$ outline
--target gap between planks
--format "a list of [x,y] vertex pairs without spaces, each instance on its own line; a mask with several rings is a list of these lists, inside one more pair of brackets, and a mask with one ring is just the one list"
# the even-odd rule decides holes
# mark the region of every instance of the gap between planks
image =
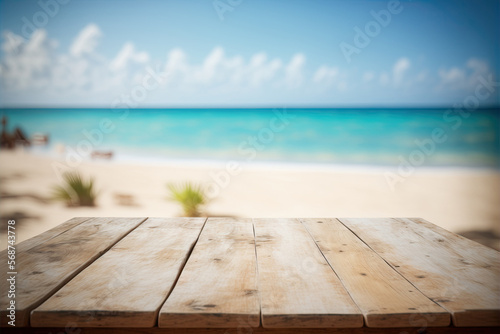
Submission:
[[[157,324],[158,310],[169,293],[197,239],[207,219],[203,218],[149,218],[127,236],[117,243],[105,254],[94,262],[43,304],[32,312],[32,325],[37,327],[52,326],[61,326],[70,321],[81,327],[151,327]],[[106,284],[92,283],[100,281],[108,273],[116,273]]]
[[[401,273],[400,272],[393,264],[388,261],[383,257],[374,249],[366,242],[352,229],[342,221],[342,218],[336,218],[338,221],[350,231],[360,240],[369,248],[376,254],[385,262],[399,274],[409,283],[418,291],[435,303],[431,298],[430,298],[422,291],[410,280]],[[435,304],[439,305],[438,303]]]
[[[188,254],[179,271],[172,287],[163,302],[165,302],[175,288],[183,270],[197,244],[201,234],[203,231],[207,222],[206,218],[196,240],[190,249]],[[345,227],[364,244],[368,247],[408,282],[418,291],[423,292],[416,287],[413,283],[398,271],[394,266],[378,253],[366,242],[340,219],[338,221]],[[262,306],[260,290],[260,280],[257,251],[256,235],[254,219],[252,221],[252,225],[253,231],[256,268],[258,291],[260,310],[260,319],[262,316]],[[118,240],[100,253],[94,261],[107,252],[112,247],[134,230],[144,223],[147,219],[146,217],[142,222],[130,230]],[[307,228],[306,229],[316,246],[324,258],[327,259]],[[74,273],[74,275],[67,280],[69,281],[80,272],[93,263],[93,261],[86,264],[81,270]],[[68,230],[59,233],[43,241],[42,243],[46,242],[68,231]],[[86,221],[84,220],[69,229],[73,228]],[[338,278],[338,275],[332,267],[333,271]],[[38,245],[32,245],[28,250],[36,246]],[[350,292],[347,288],[346,290],[350,296]],[[303,224],[302,220],[299,221]],[[158,313],[157,318],[158,320]]]
[[[43,256],[44,253],[50,253],[54,252],[52,248],[61,248],[66,243],[65,238],[69,236],[71,240],[79,240],[78,236],[73,235],[75,230],[80,229],[85,225],[99,229],[98,232],[112,234],[110,230],[114,227],[108,227],[106,223],[113,222],[125,219],[121,218],[105,217],[107,218],[93,218],[85,219],[81,222],[63,232],[48,238],[42,242],[27,249],[17,256],[20,260],[16,262],[16,266],[20,266],[17,272],[17,295],[16,304],[17,308],[16,317],[16,325],[22,327],[29,325],[31,311],[40,305],[48,299],[69,281],[75,277],[98,258],[104,254],[117,242],[147,219],[148,218],[126,218],[132,220],[127,227],[119,226],[115,227],[121,231],[119,236],[112,240],[104,247],[100,250],[98,245],[93,245],[98,249],[85,249],[92,255],[88,258],[81,257],[76,259],[69,257],[68,253],[56,255],[66,257],[68,261],[68,265],[64,266],[55,266],[54,261],[47,256]],[[0,326],[6,326],[8,321],[6,308],[3,307],[4,303],[8,302],[6,294],[0,297],[0,305],[2,305],[0,312]],[[24,290],[31,291],[29,283],[42,285],[38,288],[44,291],[35,291],[31,294],[27,293],[23,295]],[[48,276],[59,275],[57,282],[51,281],[47,281]],[[34,265],[34,267],[27,267],[23,266],[23,261],[30,265]],[[35,273],[34,270],[38,264],[42,267]],[[44,262],[49,268],[43,266],[38,261]],[[34,248],[39,250],[33,253]],[[2,281],[0,285],[7,284]],[[27,253],[25,257],[20,255]],[[91,241],[95,244],[95,240]],[[53,270],[56,272],[49,272]]]
[[[206,219],[205,220],[195,241],[192,246],[189,250],[185,260],[182,264],[178,273],[170,290],[160,305],[163,306],[170,295],[171,295],[175,288],[184,269],[192,254],[194,249],[196,246],[205,227],[208,220],[208,217],[202,217]],[[161,309],[161,307],[157,310],[156,315],[156,320],[155,325],[158,326],[159,318],[159,313]]]
[[343,286],[338,277],[331,269],[328,263],[305,228],[297,218],[285,218],[283,219],[255,219],[255,232],[258,262],[261,299],[262,326],[266,328],[351,328],[363,326],[363,315]]
[[260,285],[260,281],[259,268],[257,252],[256,234],[255,229],[255,223],[254,218],[251,219],[253,232],[254,240],[254,245],[255,263],[256,269],[255,267],[256,272],[257,282],[256,281],[257,286],[257,290],[259,305],[259,323],[258,327],[262,327],[262,306],[261,308],[262,303],[262,299]]
[[[421,219],[389,218],[375,218],[369,219],[341,218],[341,222],[367,243],[371,243],[373,250],[381,255],[393,267],[430,299],[434,301],[451,313],[454,325],[459,327],[476,326],[500,326],[500,307],[498,300],[500,289],[498,278],[500,271],[499,253],[494,250],[440,228]],[[398,239],[387,239],[387,233],[398,234]]]
[[[415,287],[414,283],[397,270],[392,264],[383,257],[374,249],[366,242],[353,230],[342,221],[342,218],[336,218],[339,222],[351,232],[362,242],[376,254],[388,265],[396,272],[402,277],[418,291],[427,297],[427,298],[435,303],[435,302],[416,286]],[[438,303],[435,304],[439,305]]]
[[429,326],[448,326],[450,322],[450,314],[426,296],[420,292],[399,273],[361,240],[336,219],[301,219],[302,223],[308,231],[329,264],[364,315],[366,326],[382,328],[397,327],[420,327],[421,320],[425,320]]
[[159,327],[195,327],[228,328],[237,327],[244,323],[254,327],[259,325],[260,319],[260,306],[258,298],[254,231],[251,219],[209,218],[202,232],[190,258],[182,272],[175,288],[160,310],[158,321]]

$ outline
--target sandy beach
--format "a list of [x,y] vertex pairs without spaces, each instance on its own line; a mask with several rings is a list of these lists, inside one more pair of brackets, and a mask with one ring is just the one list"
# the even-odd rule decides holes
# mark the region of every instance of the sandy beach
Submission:
[[[500,234],[500,173],[494,171],[466,169],[427,169],[419,170],[392,190],[386,182],[383,168],[331,168],[308,166],[261,165],[242,167],[238,174],[224,181],[225,185],[206,207],[205,214],[213,216],[262,217],[421,217],[451,231],[459,233],[468,231],[480,235]],[[52,187],[59,182],[50,157],[35,155],[21,151],[1,151],[0,156],[0,184],[1,196],[0,209],[2,220],[17,219],[17,241],[21,242],[76,216],[145,216],[173,217],[183,214],[179,205],[167,200],[167,183],[190,181],[214,187],[214,175],[218,175],[225,169],[212,165],[200,165],[173,163],[149,165],[137,163],[122,163],[111,161],[84,161],[77,169],[86,177],[93,176],[99,194],[96,207],[73,208],[50,199]],[[3,229],[0,248],[7,247]],[[494,242],[491,246],[499,248],[498,242]]]

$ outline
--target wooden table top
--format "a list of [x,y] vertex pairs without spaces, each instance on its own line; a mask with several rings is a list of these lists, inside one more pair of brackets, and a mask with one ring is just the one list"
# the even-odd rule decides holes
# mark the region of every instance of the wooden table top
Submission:
[[[411,328],[415,329],[440,328],[444,331],[458,331],[462,328],[491,329],[500,325],[500,261],[499,252],[440,228],[422,219],[392,218],[332,219],[145,218],[74,218],[48,231],[16,245],[15,328],[88,328],[107,327],[116,329],[149,328],[149,332],[165,329],[196,328],[208,333],[217,332],[215,328],[244,332],[288,332],[292,329],[340,329],[357,329],[359,333],[377,329]],[[8,327],[9,303],[6,292],[9,288],[7,260],[0,263],[1,276],[0,314],[2,327]],[[6,249],[1,259],[8,258]]]

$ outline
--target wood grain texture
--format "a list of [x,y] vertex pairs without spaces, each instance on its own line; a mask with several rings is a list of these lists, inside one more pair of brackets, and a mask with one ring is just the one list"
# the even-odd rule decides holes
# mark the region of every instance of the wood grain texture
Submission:
[[[128,233],[142,222],[145,218],[94,218],[85,221],[44,242],[17,254],[16,261],[17,276],[16,283],[16,326],[27,326],[29,322],[29,315],[31,311],[43,302],[67,282]],[[0,322],[2,326],[7,326],[6,308],[9,301],[6,294],[2,293],[0,297]],[[7,291],[7,282],[5,278],[5,272],[1,272],[0,291]]]
[[251,219],[209,218],[197,243],[174,289],[161,309],[159,316],[159,327],[236,328],[243,324],[253,327],[259,326],[260,320],[260,305],[258,296],[257,283],[255,245],[253,226]]
[[421,327],[421,319],[433,319],[427,322],[429,326],[449,326],[451,314],[426,297],[390,266],[376,253],[365,244],[348,229],[336,219],[301,219],[327,260],[338,276],[357,305],[364,314],[366,326],[382,328],[397,327]]
[[[87,217],[75,217],[53,228],[31,238],[17,244],[16,245],[16,253],[19,254],[28,250],[72,228],[89,219],[91,219]],[[0,258],[2,259],[6,258],[7,250],[3,250],[0,254]],[[4,262],[0,263],[1,270],[3,270]]]
[[499,252],[438,228],[421,219],[339,219],[342,223],[350,229],[424,294],[450,312],[455,326],[500,326],[500,259]]
[[273,328],[253,327],[242,325],[235,328],[162,328],[155,327],[151,328],[78,328],[70,324],[66,327],[62,328],[2,328],[2,334],[12,333],[13,334],[23,334],[27,333],[38,334],[107,334],[210,334],[259,334],[263,333],[272,334],[344,334],[498,334],[498,328],[492,327],[433,327],[411,328],[369,328],[367,327],[355,328]]
[[363,326],[363,317],[360,310],[356,306],[338,278],[328,264],[303,225],[296,219],[254,219],[255,227],[259,280],[259,289],[261,297],[262,326],[266,328],[305,328],[348,327],[353,328]]
[[34,310],[31,315],[31,325],[36,327],[65,326],[68,322],[80,327],[151,327],[157,324],[158,311],[172,288],[190,252],[198,237],[206,218],[149,218],[73,279],[44,303]]

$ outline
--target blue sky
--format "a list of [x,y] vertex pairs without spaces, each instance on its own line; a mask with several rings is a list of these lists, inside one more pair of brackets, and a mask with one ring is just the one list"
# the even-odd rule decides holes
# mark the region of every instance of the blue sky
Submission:
[[[2,33],[0,60],[0,106],[111,106],[134,107],[165,106],[449,106],[459,103],[500,104],[500,88],[492,84],[499,80],[500,38],[499,1],[392,1],[246,0],[135,1],[123,0],[51,0],[29,1],[0,1],[0,29]],[[483,87],[488,81],[490,90]]]

